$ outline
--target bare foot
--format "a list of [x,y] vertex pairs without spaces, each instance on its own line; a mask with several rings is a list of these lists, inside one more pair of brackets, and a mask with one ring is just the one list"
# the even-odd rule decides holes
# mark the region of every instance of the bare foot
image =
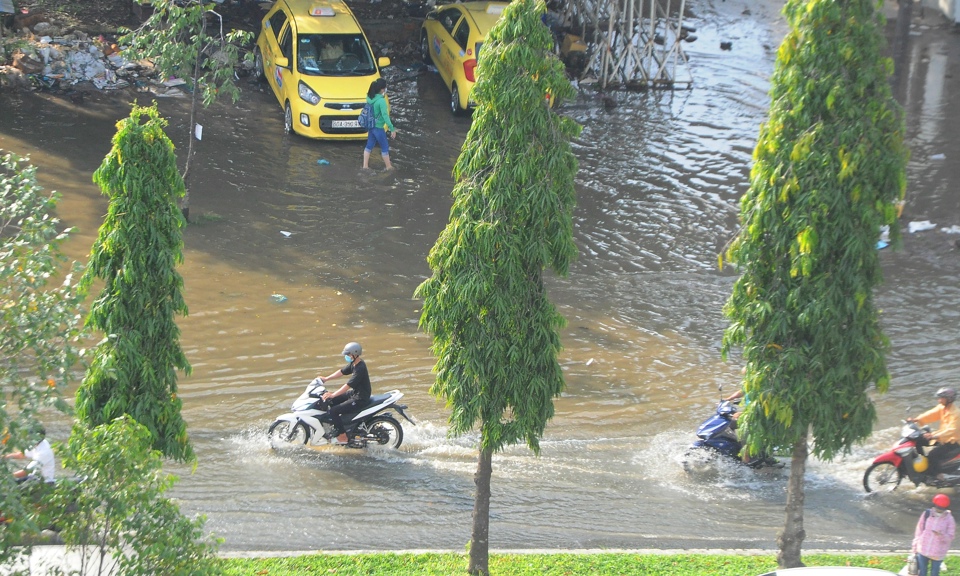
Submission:
[[395,167],[391,165],[392,166],[386,166],[384,169],[384,171],[391,171],[395,169]]
[[348,439],[346,433],[342,433],[337,437],[337,441],[343,444],[344,444],[348,443]]

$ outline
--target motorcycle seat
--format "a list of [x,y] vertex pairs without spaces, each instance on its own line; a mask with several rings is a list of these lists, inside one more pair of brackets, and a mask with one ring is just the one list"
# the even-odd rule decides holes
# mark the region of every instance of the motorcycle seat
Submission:
[[364,410],[373,405],[380,403],[389,398],[390,394],[379,395],[371,396],[367,401],[358,401],[355,407],[350,410],[343,413],[344,420],[351,419]]

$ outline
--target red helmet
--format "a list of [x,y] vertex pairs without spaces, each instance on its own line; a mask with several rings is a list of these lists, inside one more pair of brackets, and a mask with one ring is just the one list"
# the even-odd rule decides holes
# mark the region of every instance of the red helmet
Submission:
[[950,500],[948,496],[944,494],[938,494],[934,496],[932,501],[935,506],[941,508],[948,508],[950,504]]

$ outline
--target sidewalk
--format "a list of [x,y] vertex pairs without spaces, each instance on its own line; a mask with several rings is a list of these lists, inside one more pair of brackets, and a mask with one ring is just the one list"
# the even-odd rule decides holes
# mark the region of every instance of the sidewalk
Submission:
[[[25,571],[29,574],[45,575],[50,574],[66,574],[81,573],[82,568],[94,566],[100,559],[100,553],[94,548],[88,548],[85,557],[80,550],[67,550],[65,546],[59,545],[36,545],[32,547],[30,555],[22,558],[16,563],[11,566],[13,570]],[[104,559],[105,565],[109,566],[114,562],[109,557]],[[113,572],[104,572],[108,574]]]

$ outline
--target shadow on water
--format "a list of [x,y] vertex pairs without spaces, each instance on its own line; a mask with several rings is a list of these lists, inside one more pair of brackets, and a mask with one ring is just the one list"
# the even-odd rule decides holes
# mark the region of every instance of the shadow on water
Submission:
[[[421,307],[411,294],[430,272],[424,258],[448,220],[453,167],[471,120],[449,115],[445,89],[436,74],[388,68],[393,116],[401,134],[390,144],[395,173],[360,173],[362,143],[320,143],[282,134],[281,111],[270,94],[247,82],[237,105],[218,104],[200,114],[204,130],[190,178],[192,224],[185,230],[186,255],[182,270],[190,315],[178,322],[194,374],[181,378],[180,390],[199,464],[196,471],[169,466],[181,479],[173,491],[187,513],[206,513],[210,530],[226,538],[225,550],[462,548],[469,539],[476,437],[446,438],[446,409],[427,393],[432,380],[429,337],[416,329]],[[758,473],[730,463],[703,474],[687,475],[678,461],[702,418],[714,408],[718,385],[736,386],[739,365],[720,361],[721,313],[735,275],[716,269],[717,256],[737,231],[738,198],[747,190],[753,144],[768,107],[767,81],[784,27],[777,2],[754,2],[747,17],[739,3],[703,1],[693,11],[699,40],[687,48],[696,85],[689,91],[614,94],[618,106],[610,110],[588,89],[562,110],[585,126],[574,146],[580,165],[574,235],[581,253],[568,278],[549,280],[550,294],[568,320],[561,360],[567,383],[536,459],[525,447],[511,447],[494,459],[491,544],[495,548],[556,547],[774,547],[773,534],[781,525],[786,470]],[[914,20],[901,81],[912,155],[904,222],[930,220],[938,229],[905,235],[903,251],[882,253],[886,284],[879,293],[894,385],[878,402],[877,432],[839,462],[809,462],[805,520],[808,548],[902,548],[931,491],[904,486],[897,493],[867,497],[859,483],[870,460],[895,440],[899,419],[930,405],[931,390],[960,376],[955,327],[960,323],[960,260],[950,228],[960,225],[957,146],[960,45],[930,14]],[[44,187],[61,191],[60,217],[78,230],[66,248],[71,258],[86,259],[107,204],[89,178],[109,149],[115,122],[129,113],[121,98],[88,98],[82,108],[52,96],[0,92],[0,147],[31,156]],[[338,368],[340,347],[349,339],[362,342],[376,389],[400,388],[419,426],[404,425],[406,439],[399,452],[307,449],[278,453],[269,449],[264,430],[318,371],[327,374]],[[168,132],[182,151],[186,132],[185,102],[165,99],[158,105],[171,122]]]

